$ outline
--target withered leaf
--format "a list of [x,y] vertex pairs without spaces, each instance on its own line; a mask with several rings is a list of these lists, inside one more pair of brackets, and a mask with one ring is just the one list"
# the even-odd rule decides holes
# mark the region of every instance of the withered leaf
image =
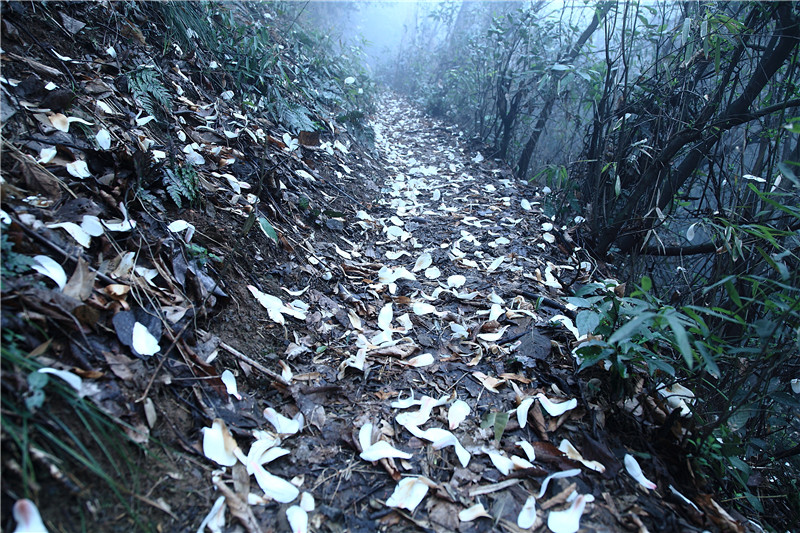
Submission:
[[96,275],[96,272],[92,272],[89,268],[88,264],[83,258],[79,258],[78,263],[72,275],[65,286],[63,291],[65,295],[75,298],[81,301],[85,301],[91,296]]

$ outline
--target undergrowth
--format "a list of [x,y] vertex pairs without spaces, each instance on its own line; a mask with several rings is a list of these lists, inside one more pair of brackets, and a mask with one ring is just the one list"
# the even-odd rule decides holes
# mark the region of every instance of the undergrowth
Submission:
[[[764,210],[788,216],[792,221],[780,228],[757,224],[739,224],[728,221],[717,221],[715,229],[720,248],[729,254],[733,271],[704,287],[696,304],[675,306],[656,296],[650,277],[643,276],[638,287],[627,296],[616,295],[613,285],[595,284],[584,286],[570,302],[580,310],[575,320],[578,336],[589,335],[574,350],[582,370],[599,365],[607,371],[604,387],[607,398],[618,402],[635,396],[641,375],[650,376],[649,388],[655,397],[669,403],[669,390],[679,390],[670,407],[680,409],[683,420],[680,443],[692,459],[696,471],[711,485],[724,486],[742,512],[749,516],[760,516],[779,530],[800,515],[797,479],[800,469],[800,361],[800,232],[800,206],[797,193],[800,186],[793,177],[790,191],[762,191],[752,184],[749,188]],[[747,271],[734,268],[743,259],[749,259]],[[780,507],[772,504],[773,499],[784,502]]]
[[[71,530],[78,530],[80,524],[104,522],[102,517],[88,515],[106,512],[108,507],[119,507],[139,531],[154,531],[131,496],[139,491],[138,485],[142,474],[136,467],[134,458],[146,450],[131,440],[125,431],[134,429],[96,406],[59,378],[38,371],[42,366],[36,359],[48,354],[49,340],[27,354],[22,347],[25,338],[5,328],[2,334],[2,385],[4,392],[1,416],[4,488],[16,493],[15,498],[31,498],[45,508],[60,508],[62,512],[49,514],[54,520],[57,515],[60,521],[72,521]],[[107,489],[92,492],[108,496],[105,500],[88,502],[79,496],[96,482]],[[40,493],[44,479],[53,479],[63,492],[55,501],[43,501],[42,498],[52,498],[52,489]],[[14,394],[4,394],[8,391],[18,391]],[[111,513],[104,520],[112,520]]]

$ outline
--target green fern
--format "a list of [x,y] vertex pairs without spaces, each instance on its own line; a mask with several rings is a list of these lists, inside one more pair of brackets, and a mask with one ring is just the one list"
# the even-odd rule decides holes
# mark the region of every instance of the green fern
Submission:
[[170,95],[168,91],[158,78],[158,74],[156,70],[149,68],[141,68],[134,71],[128,75],[128,85],[131,93],[137,102],[148,114],[158,118],[159,114],[156,104],[159,104],[164,111],[168,112],[171,107]]
[[163,212],[166,210],[161,200],[152,193],[147,190],[143,188],[138,188],[135,196],[139,199],[143,206],[149,205],[155,207],[158,211]]
[[179,208],[183,208],[183,199],[187,200],[190,204],[194,204],[199,196],[199,181],[197,173],[191,165],[175,168],[173,169],[166,169],[164,176],[164,184],[169,195]]

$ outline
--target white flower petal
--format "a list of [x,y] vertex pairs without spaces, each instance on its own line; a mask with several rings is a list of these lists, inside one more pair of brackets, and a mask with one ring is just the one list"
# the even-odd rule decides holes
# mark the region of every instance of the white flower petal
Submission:
[[426,269],[424,274],[427,279],[436,279],[441,276],[441,272],[439,268],[435,266]]
[[459,288],[463,286],[466,282],[465,276],[461,275],[452,275],[447,278],[447,284],[449,288]]
[[100,220],[97,216],[89,215],[84,215],[80,226],[83,231],[87,234],[92,237],[98,237],[104,234],[104,230],[103,225]]
[[490,333],[477,334],[477,338],[489,342],[497,342],[503,335],[509,326],[505,326],[496,332]]
[[301,429],[299,420],[291,419],[280,414],[274,409],[270,407],[265,409],[263,413],[266,419],[274,426],[277,433],[284,435],[292,435],[298,433]]
[[517,420],[521,428],[525,428],[527,424],[528,413],[531,406],[533,404],[534,398],[525,398],[516,409]]
[[397,508],[403,508],[413,512],[426,495],[429,487],[426,483],[420,480],[420,477],[406,477],[399,482],[393,493],[386,502],[386,506]]
[[448,411],[448,421],[449,429],[452,430],[456,429],[460,424],[470,413],[470,408],[468,404],[462,400],[456,400],[450,407]]
[[535,461],[536,456],[535,454],[535,450],[529,442],[525,440],[520,440],[515,443],[522,448],[526,455],[529,461],[531,462]]
[[495,451],[486,451],[487,455],[489,455],[491,461],[496,468],[504,475],[508,475],[512,470],[514,466],[513,462],[508,458],[501,454]]
[[579,475],[582,471],[579,469],[570,469],[567,470],[548,475],[543,481],[539,492],[536,497],[539,499],[543,497],[546,492],[549,483],[552,479],[556,479],[572,477]]
[[206,427],[202,429],[203,435],[203,452],[206,457],[223,466],[233,466],[238,461],[234,450],[238,450],[238,446],[225,424],[221,419],[215,419],[210,428]]
[[418,258],[411,272],[417,272],[421,270],[427,269],[431,266],[432,262],[432,258],[430,253],[425,252]]
[[263,465],[289,453],[289,451],[276,446],[280,440],[276,438],[265,438],[261,439],[257,439],[251,446],[246,459],[247,469],[249,476],[253,473],[250,464],[259,464]]
[[377,322],[379,329],[386,331],[391,330],[391,325],[393,318],[393,307],[391,302],[384,305],[379,313]]
[[401,363],[411,367],[417,368],[421,368],[433,364],[435,360],[431,353],[424,353],[404,361],[400,361]]
[[361,447],[362,451],[367,450],[372,444],[372,439],[373,423],[366,423],[360,428],[359,433],[359,443]]
[[300,499],[300,507],[307,512],[311,512],[315,510],[315,501],[314,497],[311,493],[307,492],[302,492]]
[[285,324],[285,320],[281,312],[284,306],[282,301],[276,297],[262,292],[252,285],[246,286],[263,307],[267,309],[270,319],[277,323],[282,325]]
[[645,477],[639,464],[633,456],[627,453],[624,458],[624,464],[627,472],[640,484],[645,488],[649,490],[656,489],[657,485]]
[[81,179],[91,177],[91,173],[86,162],[82,160],[76,160],[72,162],[67,164],[66,167],[68,173],[77,178]]
[[254,474],[257,482],[267,497],[281,503],[288,503],[294,500],[299,494],[299,489],[294,485],[288,481],[272,474],[268,472],[259,464],[247,465],[252,468]]
[[308,533],[308,514],[304,509],[297,505],[293,505],[286,510],[286,514],[292,533]]
[[459,512],[458,517],[461,522],[469,522],[474,520],[478,518],[492,518],[485,509],[482,503],[478,503],[470,507]]
[[76,224],[71,222],[64,222],[62,223],[48,224],[47,227],[53,229],[61,228],[68,232],[75,240],[79,244],[85,248],[90,247],[91,238],[89,234]]
[[39,373],[55,375],[64,381],[77,391],[80,392],[82,387],[82,378],[71,372],[65,370],[61,370],[49,367],[43,367],[38,370]]
[[554,533],[576,533],[580,528],[580,520],[586,505],[587,499],[585,495],[579,495],[572,503],[569,509],[562,511],[551,511],[549,515],[547,524],[549,529]]
[[568,439],[562,439],[558,449],[566,454],[571,459],[578,461],[588,468],[601,473],[605,472],[605,466],[596,461],[589,461],[583,458],[582,454],[574,447]]
[[51,162],[57,154],[57,150],[54,146],[53,148],[44,148],[40,151],[39,158],[37,162],[41,164],[46,164]]
[[428,303],[424,302],[415,302],[412,307],[412,312],[418,316],[422,316],[427,314],[436,313],[436,308],[432,305]]
[[96,140],[99,146],[104,150],[108,150],[111,145],[111,138],[109,132],[105,129],[101,129],[96,135]]
[[35,504],[30,499],[21,499],[14,502],[12,514],[17,525],[13,533],[47,533],[47,530],[43,522],[39,511]]
[[558,403],[554,403],[543,394],[539,392],[536,396],[542,406],[551,416],[556,417],[561,415],[567,411],[574,409],[577,405],[577,399],[574,398],[564,402]]
[[387,441],[380,440],[370,446],[361,453],[360,456],[364,460],[372,462],[387,458],[395,458],[410,459],[413,455],[394,448]]
[[142,323],[135,322],[132,333],[132,341],[133,349],[140,355],[150,356],[159,352],[161,348],[158,341]]
[[59,263],[47,256],[43,255],[38,255],[33,257],[34,262],[31,266],[32,269],[50,278],[58,285],[59,289],[63,290],[67,282],[67,277],[65,272]]
[[238,393],[238,389],[235,377],[231,370],[227,369],[220,376],[222,381],[226,388],[228,394],[233,396],[240,400],[242,399],[241,395]]
[[517,523],[518,527],[522,529],[530,529],[535,524],[536,518],[536,496],[530,495],[526,500],[518,516]]
[[68,132],[70,123],[67,117],[60,113],[54,113],[48,117],[50,122],[53,127],[59,130],[64,132]]

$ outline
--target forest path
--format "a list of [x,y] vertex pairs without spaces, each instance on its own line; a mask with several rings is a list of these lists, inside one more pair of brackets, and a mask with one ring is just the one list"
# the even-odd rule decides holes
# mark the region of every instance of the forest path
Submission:
[[[621,516],[652,504],[637,503],[636,483],[628,476],[618,510],[611,502],[606,484],[619,473],[625,449],[617,442],[607,443],[602,429],[589,438],[589,426],[597,426],[598,409],[583,398],[584,385],[574,377],[574,361],[566,345],[550,341],[549,319],[563,312],[575,316],[558,301],[560,279],[589,281],[592,263],[565,254],[567,228],[555,228],[541,207],[548,200],[474,149],[456,129],[437,122],[396,97],[383,96],[375,120],[376,144],[386,162],[387,179],[373,208],[358,214],[362,237],[334,247],[342,263],[337,292],[326,296],[340,301],[336,316],[351,341],[338,368],[338,384],[349,401],[327,409],[341,421],[356,452],[338,472],[315,485],[315,496],[341,511],[342,526],[351,531],[367,531],[382,527],[436,531],[545,530],[549,512],[578,507],[580,502],[596,501],[587,506],[582,524],[590,530],[617,530]],[[404,455],[372,464],[358,458],[358,452],[377,440],[387,440]],[[566,437],[590,459],[604,462],[605,476],[567,457],[555,447]],[[560,472],[574,477],[558,479],[539,494],[544,476]],[[384,505],[408,509],[390,514]],[[323,446],[327,430],[323,425],[318,445]],[[576,494],[590,495],[568,504]],[[460,512],[476,512],[474,521]],[[549,400],[563,405],[541,405]]]

